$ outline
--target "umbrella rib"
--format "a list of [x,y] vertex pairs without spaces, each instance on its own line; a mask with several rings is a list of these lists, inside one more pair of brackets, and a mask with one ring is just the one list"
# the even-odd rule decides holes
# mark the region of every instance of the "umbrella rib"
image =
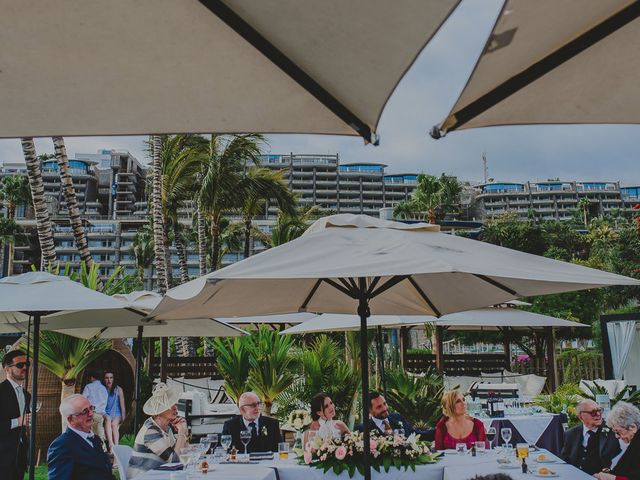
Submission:
[[368,290],[367,291],[367,296],[370,296],[374,290],[381,279],[381,278],[382,277],[378,276],[376,277],[375,277],[369,286]]
[[299,310],[302,311],[306,310],[306,308],[309,302],[319,287],[322,282],[322,279],[318,279],[320,280],[317,280],[307,296],[301,306]]
[[[387,290],[391,288],[402,281],[410,277],[407,275],[396,275],[391,278],[381,286],[377,289],[372,292],[368,295],[368,298],[373,298],[377,296]],[[375,278],[380,278],[379,276]]]
[[450,115],[453,120],[453,124],[445,128],[436,126],[431,131],[431,136],[437,139],[449,132],[459,128],[468,122],[540,78],[577,55],[636,19],[640,16],[640,2],[635,1],[574,39],[505,81],[466,106]]
[[476,277],[502,290],[512,295],[517,296],[518,296],[517,292],[514,290],[489,277],[481,274],[472,274]]
[[354,130],[368,143],[378,144],[377,136],[367,124],[322,86],[254,28],[221,0],[200,0],[198,1],[261,53],[269,60]]
[[417,283],[413,277],[409,276],[409,281],[421,297],[429,306],[437,317],[441,317],[442,314],[422,289]]
[[356,294],[352,290],[348,290],[350,289],[344,287],[333,280],[326,278],[321,280],[327,283],[338,290],[342,292],[346,295],[352,298],[358,298]]

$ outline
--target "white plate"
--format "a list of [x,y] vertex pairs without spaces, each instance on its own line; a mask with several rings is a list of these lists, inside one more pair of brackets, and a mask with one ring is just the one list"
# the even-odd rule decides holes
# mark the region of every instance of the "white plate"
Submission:
[[541,478],[550,478],[559,477],[559,475],[557,472],[553,474],[542,475],[537,473],[535,470],[533,473],[534,476]]
[[510,463],[511,464],[499,464],[498,467],[500,469],[518,469],[522,468],[518,465]]
[[536,458],[532,459],[537,463],[545,464],[550,463],[555,463],[558,462],[554,459],[549,458],[545,460],[539,460]]

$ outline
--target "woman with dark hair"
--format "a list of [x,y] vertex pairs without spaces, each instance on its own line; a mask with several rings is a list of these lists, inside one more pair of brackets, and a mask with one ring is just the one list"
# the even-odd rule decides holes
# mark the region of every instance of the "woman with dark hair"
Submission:
[[304,444],[306,444],[308,436],[308,432],[313,431],[317,432],[317,435],[323,438],[339,437],[350,432],[349,428],[341,420],[334,420],[336,412],[335,407],[331,399],[327,393],[321,392],[312,397],[310,404],[311,416],[313,420],[305,434]]
[[104,419],[105,424],[104,426],[109,448],[111,452],[113,446],[119,444],[119,426],[126,416],[124,394],[122,388],[115,383],[114,372],[106,371],[104,375],[104,384],[107,389],[108,395]]

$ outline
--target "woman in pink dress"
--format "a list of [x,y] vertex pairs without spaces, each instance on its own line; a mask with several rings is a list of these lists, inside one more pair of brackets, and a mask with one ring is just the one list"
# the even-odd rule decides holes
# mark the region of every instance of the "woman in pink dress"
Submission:
[[461,392],[455,390],[445,392],[441,401],[443,413],[443,416],[436,426],[435,441],[436,450],[455,449],[457,443],[465,443],[469,449],[477,441],[486,441],[486,436],[484,426],[480,420],[470,417],[467,413],[467,408],[465,399]]

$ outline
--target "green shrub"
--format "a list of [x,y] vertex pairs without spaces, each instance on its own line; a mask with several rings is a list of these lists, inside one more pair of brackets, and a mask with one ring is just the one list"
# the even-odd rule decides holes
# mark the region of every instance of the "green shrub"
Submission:
[[423,356],[432,355],[432,350],[427,348],[411,348],[407,349],[407,355]]
[[565,405],[567,406],[567,412],[569,419],[569,426],[573,426],[579,422],[576,413],[576,406],[583,394],[580,389],[578,383],[564,383],[553,393],[549,395],[537,395],[534,399],[534,404],[543,407],[549,412],[559,414]]
[[430,369],[425,372],[424,376],[413,375],[401,369],[388,370],[386,377],[387,383],[387,402],[391,408],[399,413],[417,428],[424,428],[434,425],[442,414],[440,404],[444,390],[443,376]]

